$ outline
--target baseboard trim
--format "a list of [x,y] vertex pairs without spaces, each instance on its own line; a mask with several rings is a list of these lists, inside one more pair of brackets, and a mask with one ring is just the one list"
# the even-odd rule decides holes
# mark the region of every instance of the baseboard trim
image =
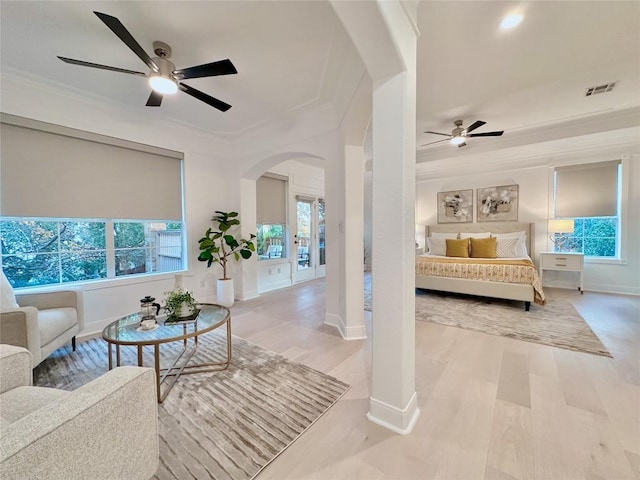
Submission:
[[356,326],[346,326],[341,318],[339,318],[339,323],[337,327],[343,339],[348,340],[361,340],[367,338],[365,325],[364,324]]
[[288,280],[284,280],[277,282],[272,283],[258,289],[258,293],[261,294],[288,287],[289,287],[293,284],[289,278]]
[[404,409],[399,409],[396,407],[370,397],[370,409],[366,417],[371,421],[396,433],[405,435],[410,433],[414,427],[420,414],[417,404],[417,395],[415,391]]
[[330,326],[334,327],[339,329],[339,326],[342,321],[340,317],[338,315],[326,313],[325,316],[324,324]]
[[259,294],[257,290],[252,290],[245,293],[242,293],[235,298],[238,300],[243,301],[248,300],[259,297]]

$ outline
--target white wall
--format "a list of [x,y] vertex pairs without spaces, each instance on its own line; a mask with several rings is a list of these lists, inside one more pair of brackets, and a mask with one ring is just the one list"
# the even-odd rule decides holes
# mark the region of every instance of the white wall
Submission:
[[[537,166],[509,170],[507,164],[501,168],[494,167],[489,171],[482,172],[472,171],[469,175],[447,176],[417,182],[416,194],[416,223],[424,225],[437,222],[436,209],[436,198],[437,192],[462,189],[474,189],[474,211],[477,207],[476,188],[481,187],[519,184],[519,204],[518,221],[535,223],[535,260],[538,264],[537,253],[550,250],[552,246],[547,235],[547,223],[551,190],[549,170],[551,165],[557,164],[558,160],[551,157]],[[597,263],[597,261],[586,261],[584,278],[585,290],[632,294],[640,294],[640,248],[636,240],[640,237],[640,160],[637,155],[625,162],[628,167],[625,180],[629,186],[628,198],[625,204],[627,221],[625,225],[622,262]],[[553,272],[549,276],[545,275],[545,285],[574,288],[576,280],[570,274],[554,276]],[[563,156],[562,163],[572,163],[595,159],[584,155]],[[608,156],[600,153],[598,158],[605,161],[621,155]]]

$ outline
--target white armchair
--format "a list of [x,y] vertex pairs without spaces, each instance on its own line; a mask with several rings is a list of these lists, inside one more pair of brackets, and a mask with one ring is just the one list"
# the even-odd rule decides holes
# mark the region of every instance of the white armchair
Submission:
[[3,480],[18,479],[93,479],[114,479],[141,480],[151,478],[157,470],[159,459],[158,429],[155,376],[153,369],[138,367],[119,367],[73,391],[31,386],[31,353],[24,348],[0,344],[0,476]]
[[42,293],[27,293],[15,295],[11,286],[2,271],[0,280],[2,292],[2,303],[0,307],[0,343],[20,346],[28,349],[32,354],[33,363],[32,368],[36,366],[57,349],[71,341],[75,352],[75,336],[83,329],[83,313],[81,291],[70,290]]

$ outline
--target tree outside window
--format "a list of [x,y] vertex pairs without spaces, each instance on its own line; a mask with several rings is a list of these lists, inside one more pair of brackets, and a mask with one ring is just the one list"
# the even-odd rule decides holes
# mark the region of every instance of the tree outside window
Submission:
[[589,257],[603,257],[616,258],[616,247],[618,232],[618,221],[617,217],[592,217],[588,218],[578,218],[574,219],[574,233],[566,235],[567,241],[559,247],[556,247],[554,251],[559,252],[580,252]]

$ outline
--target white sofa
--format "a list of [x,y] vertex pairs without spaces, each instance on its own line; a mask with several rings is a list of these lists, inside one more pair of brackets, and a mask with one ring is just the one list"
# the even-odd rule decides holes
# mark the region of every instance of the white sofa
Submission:
[[157,409],[155,386],[155,374],[152,369],[139,367],[119,367],[73,391],[31,386],[32,374],[31,353],[24,348],[0,344],[0,476],[3,480],[18,479],[77,480],[122,479],[133,480],[150,478],[157,471],[159,456]]
[[1,291],[0,316],[0,343],[25,347],[32,353],[33,363],[32,367],[36,366],[57,349],[71,342],[75,352],[75,336],[83,329],[83,313],[81,292],[73,289],[43,293],[27,293],[15,295],[3,272],[0,271],[0,287]]

